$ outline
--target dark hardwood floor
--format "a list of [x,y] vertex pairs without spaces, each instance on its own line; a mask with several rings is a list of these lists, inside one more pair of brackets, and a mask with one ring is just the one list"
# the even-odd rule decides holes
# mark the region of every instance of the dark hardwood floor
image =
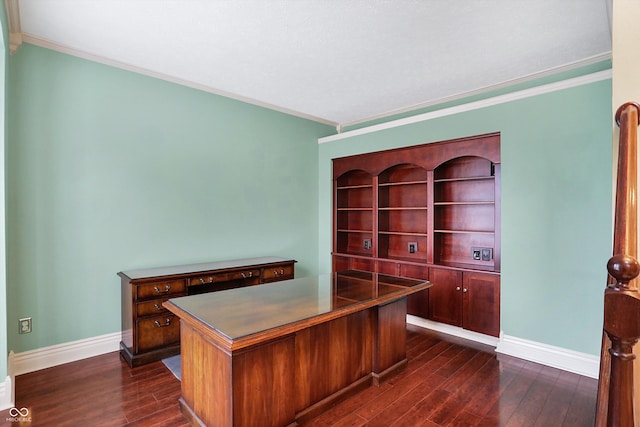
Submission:
[[[496,354],[492,348],[446,336],[442,336],[408,324],[408,368],[379,387],[372,387],[341,402],[330,410],[309,421],[307,426],[540,426],[545,427],[568,426],[593,426],[598,381],[522,360]],[[117,352],[104,355],[19,376],[16,380],[16,408],[28,408],[31,421],[20,423],[12,421],[8,410],[0,412],[0,426],[163,426],[178,427],[188,425],[181,414],[177,401],[180,394],[180,383],[160,361],[132,369],[120,359]]]

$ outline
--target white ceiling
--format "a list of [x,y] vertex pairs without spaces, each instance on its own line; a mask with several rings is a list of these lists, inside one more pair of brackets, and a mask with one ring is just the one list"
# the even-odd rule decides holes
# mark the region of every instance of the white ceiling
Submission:
[[19,27],[24,41],[140,72],[335,125],[346,125],[439,102],[445,100],[609,58],[611,50],[610,0],[81,0],[8,0],[19,8]]

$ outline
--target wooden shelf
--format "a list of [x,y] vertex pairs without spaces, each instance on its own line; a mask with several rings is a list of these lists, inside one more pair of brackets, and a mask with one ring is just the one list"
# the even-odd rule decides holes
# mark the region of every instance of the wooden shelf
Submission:
[[471,177],[452,178],[444,179],[434,179],[434,183],[452,182],[467,181],[488,180],[495,180],[495,176],[475,176]]
[[379,234],[390,235],[396,235],[415,236],[426,237],[429,235],[426,233],[419,233],[405,232],[391,231],[387,231],[379,230],[378,232]]
[[422,181],[414,181],[394,182],[387,182],[379,183],[379,187],[395,186],[412,185],[424,184],[425,185],[429,182],[425,180],[424,181],[420,180]]
[[429,209],[425,206],[417,206],[415,207],[380,207],[379,206],[378,211],[392,211],[397,210],[395,211],[412,210],[425,210]]
[[440,201],[438,202],[434,202],[434,206],[445,206],[466,205],[495,205],[495,201],[454,201],[448,202],[444,201]]
[[357,185],[343,186],[337,187],[337,190],[344,190],[357,189],[361,189],[372,188],[372,184],[368,184],[364,185]]
[[493,235],[494,231],[471,230],[448,230],[438,229],[433,231],[435,232],[433,233],[439,233],[458,234],[482,234]]

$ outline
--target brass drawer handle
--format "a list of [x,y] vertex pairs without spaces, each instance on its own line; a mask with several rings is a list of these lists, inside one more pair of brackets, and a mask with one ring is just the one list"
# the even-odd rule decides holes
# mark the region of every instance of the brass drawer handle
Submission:
[[205,282],[204,278],[200,277],[202,278],[199,278],[200,283],[203,284],[209,283],[213,283],[214,281],[213,277],[209,277],[207,282],[206,280]]
[[157,311],[163,311],[164,309],[164,308],[156,303],[154,303],[154,306]]
[[166,320],[164,324],[160,323],[158,320],[154,321],[156,327],[167,327],[171,325],[171,318],[166,318]]
[[166,284],[164,290],[161,290],[156,286],[153,288],[156,293],[156,294],[160,295],[161,294],[165,294],[169,292],[171,288],[171,286],[170,284]]
[[250,278],[253,276],[253,271],[249,271],[251,272],[248,272],[248,275],[243,272],[241,272],[241,275],[243,279]]
[[279,272],[276,270],[273,271],[274,275],[277,277],[281,275],[284,275],[284,270],[282,269],[281,268]]

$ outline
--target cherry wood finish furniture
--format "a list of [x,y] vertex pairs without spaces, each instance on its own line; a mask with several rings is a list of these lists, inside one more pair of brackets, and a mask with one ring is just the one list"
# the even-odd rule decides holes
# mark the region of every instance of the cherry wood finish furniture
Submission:
[[640,124],[640,104],[628,102],[620,106],[615,114],[616,122],[620,126],[613,249],[613,255],[606,264],[610,279],[604,293],[604,318],[600,365],[596,419],[595,426],[640,426],[640,366],[637,357],[636,343],[640,338],[640,292],[638,288],[638,277],[640,273],[640,263],[638,259],[638,190],[637,129]]
[[180,350],[180,331],[178,319],[162,306],[163,302],[172,297],[205,293],[290,279],[294,279],[294,260],[275,257],[256,258],[127,271],[118,273],[121,279],[122,319],[122,328],[121,355],[131,367],[179,354]]
[[320,276],[297,279],[262,286],[229,290],[215,294],[172,298],[163,305],[180,318],[182,371],[180,403],[184,414],[193,424],[213,426],[276,426],[295,425],[316,415],[339,400],[372,384],[378,384],[390,375],[406,366],[406,295],[428,288],[429,282],[358,271],[347,271]]
[[434,284],[429,290],[409,297],[408,313],[497,337],[500,331],[500,134],[490,134],[333,159],[334,202],[333,271],[356,269],[428,280]]

